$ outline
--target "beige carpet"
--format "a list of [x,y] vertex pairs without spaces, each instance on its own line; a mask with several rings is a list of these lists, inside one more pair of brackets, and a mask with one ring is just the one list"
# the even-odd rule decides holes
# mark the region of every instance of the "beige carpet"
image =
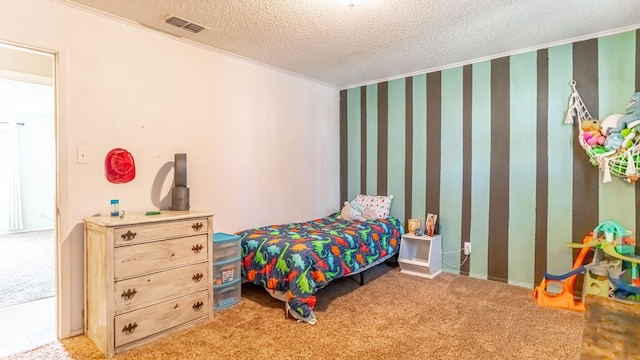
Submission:
[[55,245],[54,230],[35,231],[0,235],[0,295],[0,308],[29,302],[54,296],[55,274],[55,267],[54,263]]
[[[531,290],[500,283],[447,274],[443,274],[432,280],[401,274],[398,268],[384,264],[366,272],[368,284],[362,287],[350,279],[340,279],[319,291],[316,312],[318,323],[314,326],[283,318],[283,303],[274,299],[261,288],[244,283],[241,304],[216,314],[211,322],[117,355],[117,359],[578,359],[580,355],[584,314],[575,312],[538,307],[534,302]],[[102,359],[102,355],[84,335],[44,345],[32,351],[8,357],[9,359]]]

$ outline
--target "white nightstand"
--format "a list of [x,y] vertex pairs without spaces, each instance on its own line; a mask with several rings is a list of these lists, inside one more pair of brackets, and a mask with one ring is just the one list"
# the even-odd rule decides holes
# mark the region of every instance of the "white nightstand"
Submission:
[[424,235],[418,236],[408,233],[402,236],[398,261],[402,273],[418,276],[431,279],[438,275],[442,270],[441,235],[435,235],[432,237]]

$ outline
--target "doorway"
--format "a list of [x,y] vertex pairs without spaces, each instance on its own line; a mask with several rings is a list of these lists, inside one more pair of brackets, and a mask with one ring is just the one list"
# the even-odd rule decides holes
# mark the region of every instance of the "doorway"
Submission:
[[0,43],[0,170],[0,257],[0,319],[0,357],[30,349],[56,339],[55,260],[56,244],[56,136],[54,72],[56,58],[51,54]]

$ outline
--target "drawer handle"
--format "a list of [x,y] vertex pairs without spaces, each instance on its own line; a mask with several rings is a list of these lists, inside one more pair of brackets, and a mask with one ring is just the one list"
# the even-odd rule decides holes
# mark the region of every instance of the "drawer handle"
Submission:
[[200,253],[200,252],[203,248],[204,247],[200,244],[196,244],[198,245],[194,245],[191,250],[196,254]]
[[121,235],[122,240],[124,241],[128,241],[134,239],[137,234],[138,233],[134,233],[129,230],[127,233]]
[[205,276],[201,273],[198,273],[193,275],[192,280],[197,283],[198,282]]
[[197,303],[194,303],[193,307],[192,307],[194,311],[201,311],[204,304],[202,301],[198,301]]
[[192,224],[192,229],[195,231],[199,231],[203,226],[203,224],[199,222]]
[[122,332],[127,335],[130,334],[132,334],[136,329],[138,325],[135,321],[133,324],[131,323],[128,324],[123,327]]
[[123,291],[123,292],[121,295],[122,298],[126,300],[129,300],[133,298],[137,292],[135,288],[133,289],[128,289],[127,291]]

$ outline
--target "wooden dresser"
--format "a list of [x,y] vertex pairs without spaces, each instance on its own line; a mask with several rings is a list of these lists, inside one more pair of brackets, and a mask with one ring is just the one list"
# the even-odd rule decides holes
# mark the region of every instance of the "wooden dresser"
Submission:
[[213,312],[212,245],[212,230],[213,214],[194,211],[164,211],[157,215],[131,214],[127,213],[123,218],[106,216],[84,218],[85,228],[85,306],[84,311],[85,333],[107,357],[188,327],[211,320]]

